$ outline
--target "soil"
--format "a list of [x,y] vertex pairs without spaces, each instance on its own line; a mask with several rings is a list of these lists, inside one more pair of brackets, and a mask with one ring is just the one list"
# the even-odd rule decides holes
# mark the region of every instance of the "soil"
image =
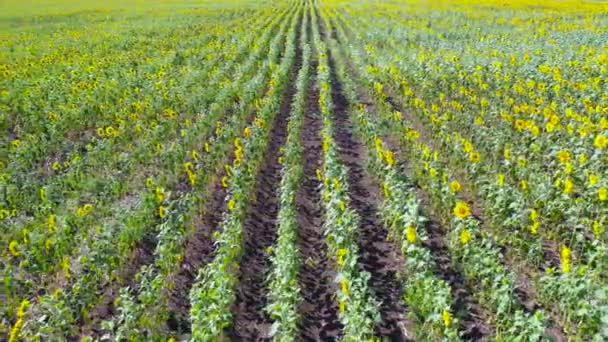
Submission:
[[[424,244],[432,253],[433,258],[437,266],[437,272],[440,278],[447,282],[450,285],[454,299],[454,308],[455,316],[459,318],[462,329],[464,339],[474,341],[487,341],[496,329],[489,322],[491,319],[488,314],[474,298],[472,294],[472,290],[467,286],[466,281],[462,273],[453,263],[447,246],[445,234],[446,230],[432,215],[428,215],[428,220],[425,225],[426,232],[428,233],[428,239]],[[430,206],[428,195],[419,188],[416,189],[417,196],[421,202],[422,207],[429,208]]]
[[119,281],[115,281],[101,286],[101,293],[99,303],[89,311],[87,319],[81,318],[80,336],[85,336],[90,335],[99,337],[104,332],[101,328],[101,323],[105,320],[110,319],[116,313],[114,303],[119,294],[120,289],[125,285],[133,289],[136,285],[135,276],[142,266],[150,264],[154,262],[154,252],[157,242],[155,237],[151,235],[146,235],[137,244],[124,268],[119,274]]
[[[287,135],[287,127],[292,102],[296,92],[295,83],[291,82],[284,93],[280,110],[275,120],[265,159],[262,164],[257,180],[254,198],[243,228],[244,252],[240,265],[240,271],[239,280],[236,291],[236,300],[233,306],[234,322],[225,335],[232,340],[239,340],[252,341],[269,340],[269,331],[273,320],[263,311],[268,303],[266,281],[271,265],[267,249],[276,243],[277,219],[279,207],[278,199],[281,176],[281,165],[278,161],[280,149],[285,143]],[[294,80],[302,63],[302,52],[298,44],[295,57],[295,62],[290,71],[289,79]],[[300,17],[295,41],[299,43],[301,21]]]
[[378,188],[374,184],[372,178],[365,170],[367,152],[365,148],[353,135],[353,128],[348,116],[348,103],[342,92],[342,88],[335,72],[335,68],[330,58],[331,82],[336,139],[341,160],[348,169],[348,178],[351,201],[350,205],[357,213],[360,218],[360,231],[358,235],[358,241],[360,257],[359,262],[363,270],[370,273],[371,277],[369,285],[376,299],[380,302],[379,309],[382,321],[377,325],[375,333],[379,336],[388,337],[394,341],[410,340],[413,336],[412,324],[406,317],[408,310],[402,299],[402,287],[397,275],[403,269],[404,261],[399,248],[393,242],[388,240],[388,231],[382,224],[378,216],[378,205],[379,201]]
[[[214,248],[212,234],[215,229],[219,226],[225,207],[226,190],[221,183],[221,178],[227,173],[223,169],[218,178],[212,180],[207,191],[210,195],[204,211],[199,212],[193,221],[194,225],[194,231],[189,237],[185,246],[184,257],[176,272],[171,279],[173,286],[167,293],[170,316],[166,324],[169,330],[180,333],[188,333],[190,329],[189,315],[190,305],[189,293],[200,268],[210,262],[213,256]],[[232,160],[234,154],[230,152]]]
[[[517,272],[517,276],[515,279],[515,290],[514,295],[527,313],[532,313],[537,310],[541,309],[541,305],[536,301],[536,292],[533,284],[531,280],[533,275],[528,272],[524,274]],[[470,184],[463,184],[465,189],[462,193],[463,199],[468,203],[472,203],[471,212],[474,217],[479,220],[484,230],[489,231],[493,230],[486,218],[481,205],[484,202],[469,190]],[[395,110],[399,110],[404,115],[404,120],[408,120],[419,133],[422,141],[432,146],[435,144],[432,140],[429,132],[422,124],[420,120],[401,108],[391,96],[388,96],[388,101]],[[516,256],[513,250],[501,245],[499,247],[505,257],[503,261],[506,267],[510,270],[515,271],[522,267],[516,266],[523,262]],[[562,328],[557,324],[555,319],[551,317],[551,321],[545,333],[560,342],[566,338]],[[548,241],[543,241],[543,247],[547,263],[555,263],[557,256],[548,247]],[[459,179],[465,180],[464,175],[459,175]],[[472,312],[473,318],[476,314]]]
[[[298,208],[298,220],[300,231],[297,247],[301,254],[302,264],[299,276],[299,280],[303,301],[300,307],[302,318],[300,325],[300,340],[333,341],[338,339],[343,328],[338,316],[338,308],[334,295],[338,288],[334,281],[335,277],[334,265],[327,257],[327,248],[323,234],[323,215],[321,205],[320,181],[316,178],[316,170],[321,168],[322,162],[322,145],[320,135],[322,125],[318,102],[318,89],[314,89],[314,83],[311,78],[307,98],[305,114],[303,124],[304,129],[301,142],[303,147],[304,176],[303,183],[296,197]],[[312,70],[316,70],[316,63],[312,63]]]
[[[454,307],[456,316],[461,322],[464,339],[479,341],[487,340],[494,330],[493,326],[488,323],[489,319],[488,315],[473,297],[471,291],[466,285],[463,275],[453,264],[445,240],[445,230],[439,221],[429,215],[429,220],[426,224],[425,228],[428,234],[429,238],[426,242],[426,247],[431,251],[437,266],[437,272],[440,277],[450,285],[455,300]],[[428,195],[419,188],[416,188],[417,196],[421,201],[422,207],[429,207],[429,202]],[[361,99],[372,113],[376,110],[372,104],[373,102],[365,92],[359,91]],[[389,136],[382,139],[390,146],[393,151],[399,151],[397,138]],[[332,39],[336,39],[336,28],[332,27],[331,35]],[[404,173],[407,173],[406,168],[400,165]],[[351,65],[350,69],[351,73],[356,74]],[[396,108],[394,103],[389,102]],[[421,133],[426,134],[426,130]]]
[[[173,277],[174,287],[168,292],[170,317],[167,322],[168,330],[178,334],[187,334],[191,332],[191,324],[189,318],[191,305],[189,295],[191,289],[201,268],[212,260],[215,249],[212,234],[220,224],[226,209],[226,203],[227,189],[221,185],[221,179],[227,175],[225,168],[220,167],[217,177],[212,179],[206,193],[210,195],[204,210],[199,213],[198,217],[194,219],[195,225],[194,233],[189,238],[186,244],[184,258],[177,272]],[[226,162],[219,165],[231,165],[234,159],[234,146],[231,145]],[[255,115],[255,110],[248,115],[246,122],[253,122]]]

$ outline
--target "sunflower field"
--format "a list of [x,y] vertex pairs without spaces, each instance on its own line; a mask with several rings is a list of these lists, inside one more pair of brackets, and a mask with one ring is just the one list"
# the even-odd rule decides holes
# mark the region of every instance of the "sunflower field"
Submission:
[[71,0],[4,0],[0,6],[0,341],[608,341],[608,3],[590,0],[511,1],[419,0],[151,0],[91,2]]

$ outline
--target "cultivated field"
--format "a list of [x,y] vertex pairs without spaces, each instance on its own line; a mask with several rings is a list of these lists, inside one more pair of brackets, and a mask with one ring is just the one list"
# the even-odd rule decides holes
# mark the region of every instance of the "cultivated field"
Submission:
[[535,1],[311,0],[161,0],[147,1],[5,0],[0,2],[0,339],[4,341],[382,341],[606,341],[608,337],[608,4],[597,1]]

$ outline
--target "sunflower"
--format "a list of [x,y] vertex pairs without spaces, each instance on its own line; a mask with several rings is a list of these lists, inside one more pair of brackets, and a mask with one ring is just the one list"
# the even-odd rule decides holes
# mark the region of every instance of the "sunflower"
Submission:
[[585,164],[587,161],[587,155],[585,153],[581,153],[578,158],[579,159],[579,163],[581,164]]
[[594,146],[600,149],[602,149],[606,148],[607,145],[608,147],[608,137],[605,136],[600,134],[601,135],[597,135],[594,140]]
[[598,221],[594,221],[592,227],[594,234],[597,237],[599,237],[601,233],[601,225]]
[[570,153],[569,152],[565,150],[562,150],[558,152],[558,159],[561,163],[565,163],[569,161],[570,157]]
[[384,154],[385,159],[386,163],[390,166],[393,166],[395,162],[393,152],[389,150],[386,150]]
[[191,185],[192,186],[194,186],[196,183],[196,174],[194,172],[188,171],[187,172],[188,178]]
[[419,134],[416,130],[410,129],[407,133],[406,135],[407,139],[412,140],[417,140],[419,138]]
[[18,256],[21,254],[18,249],[18,241],[14,240],[9,243],[9,250],[13,256]]
[[598,182],[598,176],[594,174],[589,174],[588,181],[590,186],[597,184]]
[[565,173],[569,175],[570,174],[574,171],[574,167],[573,167],[572,163],[568,162],[566,163],[565,164]]
[[48,219],[48,225],[47,223],[49,233],[51,233],[51,234],[55,232],[56,222],[56,216],[53,214],[51,214]]
[[571,269],[571,251],[568,247],[564,246],[562,246],[560,256],[562,269],[564,273],[569,273]]
[[191,156],[193,160],[198,161],[200,157],[199,153],[195,150],[192,150],[191,152]]
[[598,198],[600,201],[604,201],[608,200],[608,189],[604,188],[606,187],[601,187],[598,191]]
[[474,163],[479,162],[480,158],[480,156],[478,152],[471,152],[469,155],[469,157],[470,161]]
[[413,225],[409,225],[406,229],[406,239],[411,243],[415,243],[416,241],[416,231],[414,226]]
[[47,192],[45,188],[41,188],[39,191],[39,195],[41,200],[44,201],[48,200],[47,199]]
[[505,182],[505,175],[503,174],[498,174],[497,177],[497,184],[500,186],[504,186]]
[[450,182],[450,188],[453,193],[456,193],[460,191],[461,187],[460,183],[458,181],[454,180],[455,181]]
[[462,243],[462,244],[466,244],[470,242],[471,238],[471,234],[469,230],[465,229],[461,232],[460,237],[460,239]]
[[447,328],[451,327],[452,323],[453,320],[452,315],[449,310],[443,310],[442,315],[443,322],[446,328],[447,326]]
[[537,126],[533,126],[531,129],[531,133],[535,136],[538,136],[540,134],[540,130]]
[[518,157],[517,160],[517,164],[521,167],[525,167],[527,164],[527,160],[523,157]]
[[160,218],[164,218],[166,215],[166,208],[162,206],[159,206],[158,209],[158,214]]
[[529,215],[531,221],[537,221],[539,214],[537,210],[536,209],[532,209],[530,213],[530,217]]
[[341,286],[342,292],[346,295],[350,294],[349,293],[349,290],[348,281],[345,279],[344,278],[341,282]]
[[105,132],[107,136],[114,137],[118,135],[118,131],[113,127],[111,126],[109,126],[105,128]]
[[160,203],[164,201],[165,197],[164,190],[160,187],[156,187],[154,193],[155,191],[155,198],[158,203]]
[[468,204],[462,201],[459,201],[454,208],[454,215],[459,218],[463,219],[467,218],[470,214],[470,210]]
[[538,221],[534,221],[530,226],[531,233],[535,235],[538,234],[538,229],[540,225],[540,223]]
[[569,194],[573,192],[574,188],[574,183],[569,179],[571,178],[566,178],[564,182],[564,193]]
[[344,261],[344,257],[346,256],[347,252],[347,250],[343,248],[340,249],[339,248],[336,254],[338,258],[338,263],[340,266],[343,265]]

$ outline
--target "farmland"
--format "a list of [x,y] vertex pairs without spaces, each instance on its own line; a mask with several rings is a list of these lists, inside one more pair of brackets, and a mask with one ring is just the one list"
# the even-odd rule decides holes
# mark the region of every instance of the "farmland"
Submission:
[[608,337],[608,4],[590,1],[519,1],[327,0],[144,0],[108,2],[7,0],[0,2],[0,339],[4,341],[334,341],[606,341]]

